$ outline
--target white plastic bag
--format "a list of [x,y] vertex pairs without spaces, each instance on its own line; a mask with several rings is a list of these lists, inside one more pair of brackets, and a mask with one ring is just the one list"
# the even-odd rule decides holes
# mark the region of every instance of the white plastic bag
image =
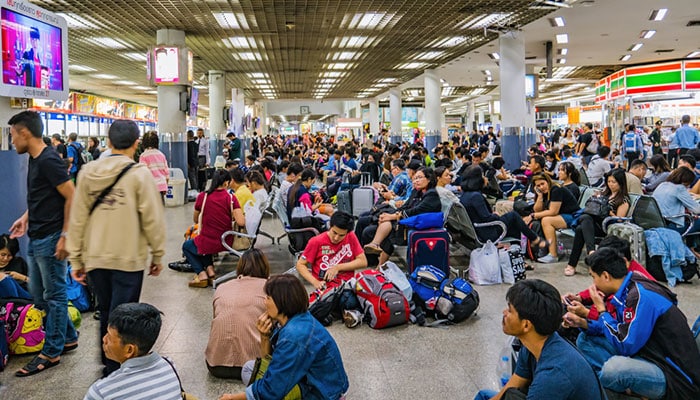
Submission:
[[257,230],[262,218],[261,210],[250,201],[244,205],[246,226],[246,230],[248,234],[256,234]]
[[384,276],[388,279],[400,290],[409,301],[412,299],[413,292],[410,284],[404,272],[393,262],[388,261],[380,267],[380,271],[384,274]]
[[476,249],[471,252],[469,268],[469,280],[475,284],[480,285],[485,285],[498,284],[502,283],[501,272],[499,257],[499,253],[496,245],[489,240],[485,243],[483,247]]
[[502,282],[507,284],[511,284],[515,283],[515,278],[513,273],[513,269],[511,265],[511,260],[510,255],[508,250],[504,249],[498,249],[499,258],[499,262],[501,271],[502,278]]

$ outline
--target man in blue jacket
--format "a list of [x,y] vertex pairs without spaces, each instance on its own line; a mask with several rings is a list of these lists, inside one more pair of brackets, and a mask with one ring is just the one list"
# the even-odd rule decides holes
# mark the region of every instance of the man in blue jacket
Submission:
[[[592,301],[600,314],[599,320],[589,321],[568,312],[564,317],[565,324],[584,329],[577,341],[578,348],[598,373],[602,385],[607,389],[617,392],[633,393],[649,399],[700,399],[700,353],[688,325],[685,315],[678,309],[676,295],[664,286],[641,275],[627,270],[625,262],[621,255],[611,248],[603,248],[586,258],[594,284],[589,289]],[[615,312],[609,313],[603,298],[609,296]]]

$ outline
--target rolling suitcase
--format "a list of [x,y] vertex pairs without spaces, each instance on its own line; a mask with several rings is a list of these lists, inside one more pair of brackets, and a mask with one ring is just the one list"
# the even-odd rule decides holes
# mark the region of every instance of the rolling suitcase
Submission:
[[375,189],[371,187],[363,186],[352,190],[352,200],[351,204],[352,208],[352,216],[358,217],[362,214],[371,210],[374,205],[376,201],[378,196]]
[[627,222],[622,223],[614,223],[607,227],[607,235],[614,235],[623,239],[629,241],[632,258],[644,266],[647,262],[646,253],[646,242],[643,228],[635,224]]
[[345,212],[352,215],[352,196],[350,190],[342,190],[337,192],[337,210]]
[[415,268],[422,265],[432,265],[442,270],[448,277],[450,272],[449,265],[449,251],[450,237],[445,228],[440,229],[418,230],[409,230],[407,238],[407,260],[409,273],[412,273]]

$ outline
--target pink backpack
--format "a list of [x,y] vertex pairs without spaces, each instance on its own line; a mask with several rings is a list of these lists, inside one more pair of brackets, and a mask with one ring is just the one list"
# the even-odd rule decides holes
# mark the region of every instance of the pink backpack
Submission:
[[9,302],[0,307],[0,317],[5,323],[6,335],[9,346],[10,354],[22,354],[39,352],[43,347],[45,339],[45,332],[43,326],[43,319],[44,313],[36,308],[31,304],[21,305]]

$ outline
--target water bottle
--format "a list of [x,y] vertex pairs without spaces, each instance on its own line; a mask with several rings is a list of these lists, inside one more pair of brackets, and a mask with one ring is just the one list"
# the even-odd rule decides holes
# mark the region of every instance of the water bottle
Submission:
[[500,386],[501,387],[505,386],[512,374],[511,369],[510,355],[502,355],[499,361],[497,368],[497,373],[499,378]]

